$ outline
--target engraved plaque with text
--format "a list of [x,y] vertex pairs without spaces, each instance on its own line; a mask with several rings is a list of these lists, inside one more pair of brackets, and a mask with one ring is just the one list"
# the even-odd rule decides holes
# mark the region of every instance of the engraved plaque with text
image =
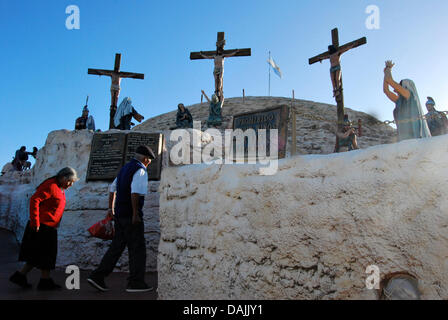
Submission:
[[126,142],[126,133],[114,133],[112,134],[94,134],[92,141],[92,144],[89,163],[87,173],[87,181],[100,180],[113,180],[123,165],[123,155]]
[[162,133],[148,133],[134,132],[124,133],[96,133],[93,137],[86,181],[111,181],[115,179],[121,167],[133,158],[137,147],[140,145],[147,145],[153,150],[156,157],[147,168],[149,180],[160,180],[162,165],[163,137]]
[[162,167],[162,157],[163,139],[163,135],[159,133],[148,133],[132,132],[127,135],[127,141],[125,163],[127,163],[133,156],[137,147],[140,145],[146,145],[150,147],[153,151],[156,157],[147,168],[149,180],[160,180],[161,171]]
[[266,149],[270,151],[269,134],[269,129],[278,129],[278,158],[284,158],[285,156],[287,139],[288,115],[288,106],[280,106],[272,108],[245,113],[234,116],[233,121],[233,129],[240,129],[244,131],[248,129],[254,129],[256,133],[260,129],[266,129],[268,137],[267,138],[267,144]]

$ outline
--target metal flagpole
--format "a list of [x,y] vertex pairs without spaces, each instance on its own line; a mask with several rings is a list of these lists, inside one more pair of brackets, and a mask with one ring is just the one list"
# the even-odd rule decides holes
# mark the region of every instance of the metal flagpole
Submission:
[[270,50],[269,52],[269,58],[268,62],[269,61],[268,65],[269,75],[268,90],[268,96],[270,96],[270,75],[271,67],[270,63],[271,57]]

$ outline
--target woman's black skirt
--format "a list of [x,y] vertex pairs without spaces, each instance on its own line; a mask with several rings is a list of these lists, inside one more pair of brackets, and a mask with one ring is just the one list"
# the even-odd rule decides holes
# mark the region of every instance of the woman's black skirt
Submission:
[[34,231],[30,226],[30,222],[28,221],[23,237],[20,249],[19,257],[19,261],[25,261],[30,265],[39,269],[48,270],[56,269],[55,268],[57,253],[57,229],[41,224],[38,232]]

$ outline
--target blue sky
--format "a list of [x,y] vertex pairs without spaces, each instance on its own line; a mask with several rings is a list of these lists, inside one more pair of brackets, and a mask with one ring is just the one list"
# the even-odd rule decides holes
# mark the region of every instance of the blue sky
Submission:
[[[126,96],[132,97],[135,107],[146,119],[175,109],[179,102],[189,105],[200,102],[201,88],[210,94],[214,87],[212,72],[213,66],[210,60],[189,61],[189,51],[214,50],[218,30],[226,32],[227,48],[252,48],[252,56],[226,59],[224,78],[224,93],[226,97],[240,96],[244,87],[247,96],[266,96],[268,89],[268,66],[266,62],[269,50],[283,72],[282,80],[271,73],[271,95],[289,97],[293,88],[297,98],[333,104],[328,60],[321,64],[308,65],[308,59],[326,50],[331,41],[331,28],[338,27],[341,44],[366,36],[368,44],[344,54],[341,61],[343,74],[345,103],[347,107],[373,114],[383,120],[391,120],[394,106],[382,93],[382,85],[384,61],[390,58],[397,63],[392,73],[396,79],[410,78],[415,81],[422,104],[428,95],[435,97],[438,110],[448,110],[448,94],[446,76],[448,69],[446,31],[446,17],[448,13],[448,0],[368,0],[283,0],[205,1],[201,0],[179,1],[107,0],[89,1],[80,0],[62,1],[0,0],[0,27],[3,45],[0,53],[3,75],[0,79],[2,116],[0,120],[0,161],[1,165],[11,160],[14,153],[21,145],[42,147],[49,131],[74,128],[74,121],[80,115],[86,96],[90,94],[89,107],[99,129],[107,130],[110,99],[110,78],[87,75],[87,68],[113,69],[115,52],[122,53],[121,71],[145,73],[145,80],[123,79],[120,100]],[[68,30],[64,24],[68,15],[64,12],[68,5],[77,5],[80,10],[80,30]],[[380,10],[380,30],[368,30],[364,24],[369,15],[365,12],[367,5],[376,5]]]

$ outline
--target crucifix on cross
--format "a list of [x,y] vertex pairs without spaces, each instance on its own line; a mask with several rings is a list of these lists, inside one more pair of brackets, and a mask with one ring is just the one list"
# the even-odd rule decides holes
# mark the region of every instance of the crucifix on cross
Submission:
[[125,72],[120,71],[121,59],[121,54],[117,53],[115,59],[114,70],[92,69],[88,68],[88,74],[103,76],[107,76],[111,77],[112,82],[110,92],[111,90],[111,97],[110,116],[109,129],[114,129],[114,117],[117,109],[118,99],[120,91],[120,87],[121,79],[123,78],[144,79],[144,74],[139,73]]
[[190,52],[190,60],[207,59],[214,59],[214,73],[213,71],[215,82],[215,93],[221,100],[223,96],[223,82],[224,62],[224,58],[236,56],[251,56],[251,48],[223,50],[226,42],[224,38],[225,35],[224,32],[218,32],[217,37],[216,47],[216,51],[210,51]]
[[[367,43],[366,37],[364,37],[340,46],[339,44],[338,29],[336,28],[332,30],[332,44],[329,46],[327,51],[309,59],[309,65],[329,59],[331,64],[330,73],[333,86],[333,91],[335,99],[337,103],[338,131],[342,130],[344,122],[344,117],[345,113],[344,108],[343,92],[342,77],[340,62],[340,58],[342,54],[352,49]],[[336,151],[338,148],[338,137],[336,140]]]

